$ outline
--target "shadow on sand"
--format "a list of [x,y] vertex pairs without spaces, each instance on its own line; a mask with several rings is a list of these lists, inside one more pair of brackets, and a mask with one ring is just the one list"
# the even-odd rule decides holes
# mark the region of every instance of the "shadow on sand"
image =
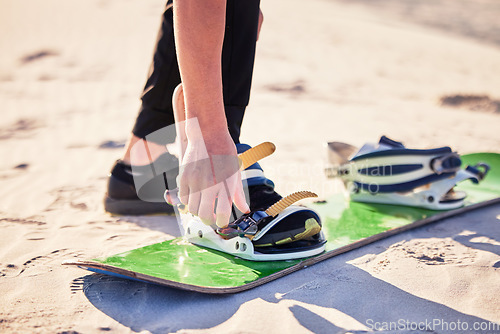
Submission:
[[[366,331],[345,328],[304,307],[302,303],[335,310],[342,313],[369,328],[371,323],[407,321],[417,323],[439,319],[444,322],[454,322],[458,320],[471,326],[475,322],[486,322],[486,320],[460,312],[445,305],[418,297],[373,276],[347,262],[368,254],[379,254],[395,243],[417,238],[452,238],[468,247],[500,254],[499,245],[477,242],[479,236],[488,236],[489,240],[500,240],[500,225],[498,220],[499,204],[478,211],[467,213],[439,223],[407,232],[333,258],[255,289],[232,295],[209,295],[179,290],[95,274],[83,277],[83,291],[90,302],[101,311],[133,331],[148,331],[154,333],[174,332],[183,329],[202,329],[211,328],[227,321],[246,303],[258,299],[271,303],[281,304],[290,311],[298,322],[306,329],[316,333],[344,333],[348,331],[359,333]],[[417,331],[407,328],[398,328],[383,333],[410,333],[423,332],[456,333],[461,331],[442,328],[421,328]],[[464,224],[473,234],[466,236],[459,235],[464,229]],[[245,315],[238,312],[249,321],[259,321],[251,314]]]

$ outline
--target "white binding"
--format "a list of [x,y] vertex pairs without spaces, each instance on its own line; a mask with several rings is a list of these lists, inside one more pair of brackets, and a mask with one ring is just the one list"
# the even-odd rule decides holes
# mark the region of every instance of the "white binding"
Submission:
[[[391,156],[379,157],[356,160],[350,163],[340,166],[339,169],[343,170],[347,169],[349,173],[345,175],[342,175],[342,178],[348,181],[355,181],[366,184],[372,184],[387,185],[403,183],[420,179],[427,176],[435,174],[431,167],[431,161],[436,158],[442,156],[442,154],[438,154],[434,155],[425,155],[427,156],[417,155]],[[409,172],[399,174],[379,176],[375,176],[360,174],[358,170],[373,167],[379,167],[399,165],[406,165],[408,164],[418,164],[422,165],[422,168]]]
[[[476,174],[463,169],[459,170],[450,177],[433,182],[406,192],[378,192],[374,193],[363,189],[356,189],[354,181],[366,184],[381,185],[388,185],[408,182],[435,174],[432,168],[432,160],[444,154],[424,155],[415,154],[401,155],[391,155],[369,158],[361,157],[366,154],[381,151],[390,150],[391,146],[380,144],[366,144],[354,154],[352,158],[348,157],[345,153],[355,152],[355,147],[347,144],[332,142],[327,145],[330,165],[325,170],[328,177],[340,177],[349,191],[351,200],[358,202],[404,205],[435,210],[445,210],[454,209],[464,206],[465,192],[456,192],[453,197],[457,200],[440,203],[441,199],[458,183],[464,180],[478,178]],[[404,164],[421,164],[423,168],[413,171],[394,175],[374,176],[357,173],[361,169],[373,167],[393,166]],[[342,173],[347,169],[348,173]],[[336,151],[336,147],[341,148]],[[351,160],[357,157],[359,159]]]
[[[350,191],[351,200],[358,202],[403,205],[418,207],[434,210],[444,210],[455,209],[464,205],[463,201],[466,195],[462,192],[455,194],[462,199],[456,201],[440,203],[440,200],[458,183],[468,179],[478,177],[474,174],[465,170],[460,170],[452,177],[444,179],[431,183],[426,187],[415,188],[412,192],[400,193],[395,192],[387,193],[379,193],[373,194],[367,191],[362,190],[356,191],[353,189],[352,182],[348,182],[347,186]],[[433,201],[428,200],[433,197]]]
[[[252,242],[249,238],[243,237],[236,237],[226,240],[215,232],[213,227],[205,225],[198,217],[188,213],[180,213],[185,232],[184,237],[190,243],[224,252],[247,260],[258,261],[265,261],[288,260],[304,258],[320,254],[326,249],[324,244],[317,248],[311,250],[285,253],[275,254],[267,254],[261,253],[254,247]],[[287,215],[299,209],[305,209],[302,207],[289,207],[279,214],[275,219],[280,220]],[[261,231],[256,237],[261,236],[263,232]],[[274,226],[275,224],[267,224]]]

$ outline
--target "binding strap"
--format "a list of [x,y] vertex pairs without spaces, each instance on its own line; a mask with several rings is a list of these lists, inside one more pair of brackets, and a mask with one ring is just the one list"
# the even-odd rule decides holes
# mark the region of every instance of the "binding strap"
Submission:
[[415,150],[412,154],[399,155],[390,154],[383,156],[372,157],[352,161],[339,167],[338,173],[345,181],[352,181],[356,189],[362,189],[371,193],[404,192],[410,191],[418,187],[444,179],[452,177],[460,170],[461,160],[457,153],[451,152],[432,154],[437,151],[432,150],[419,155]]
[[[274,183],[270,180],[265,177],[263,170],[259,163],[254,163],[245,169],[241,171],[242,180],[246,182],[248,186],[265,185],[274,188]],[[250,145],[238,143],[236,146],[238,154],[242,154],[251,148]]]

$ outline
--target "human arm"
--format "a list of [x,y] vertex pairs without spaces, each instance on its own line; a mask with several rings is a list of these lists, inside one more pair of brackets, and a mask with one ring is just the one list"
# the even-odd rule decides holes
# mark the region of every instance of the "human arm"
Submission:
[[198,216],[207,224],[217,223],[218,226],[225,226],[229,221],[233,201],[239,210],[245,212],[249,210],[246,202],[240,177],[235,146],[228,132],[223,103],[221,57],[225,26],[225,0],[183,0],[174,2],[174,30],[178,61],[183,87],[185,106],[187,147],[181,163],[183,167],[179,184],[179,194],[181,202],[187,205],[189,211]]

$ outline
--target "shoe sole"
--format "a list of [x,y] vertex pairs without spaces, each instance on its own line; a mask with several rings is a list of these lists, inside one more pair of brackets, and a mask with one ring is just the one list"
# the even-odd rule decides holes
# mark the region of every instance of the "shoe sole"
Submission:
[[106,196],[104,200],[104,210],[112,214],[123,215],[141,215],[164,214],[169,214],[171,215],[175,213],[174,208],[170,205],[165,202],[147,202],[139,200],[130,200],[114,199]]

